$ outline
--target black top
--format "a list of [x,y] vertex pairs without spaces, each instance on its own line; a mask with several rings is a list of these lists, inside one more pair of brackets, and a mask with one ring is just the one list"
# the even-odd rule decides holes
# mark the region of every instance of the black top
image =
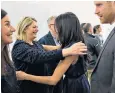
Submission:
[[[17,40],[14,45],[12,51],[12,58],[14,62],[17,69],[17,70],[21,70],[26,72],[30,74],[42,76],[45,74],[43,73],[44,71],[43,63],[52,63],[56,61],[54,60],[61,59],[59,60],[63,59],[62,52],[62,50],[47,51],[46,52],[43,48],[39,43],[35,42],[33,42],[33,45],[31,45],[21,40]],[[24,81],[20,83],[21,91],[23,93],[43,93],[44,89],[43,84],[36,83],[31,81]]]
[[[75,64],[71,64],[71,65],[67,71],[66,70],[65,76],[68,77],[75,78],[73,77],[77,78],[85,73],[85,68],[84,70],[85,66],[84,68],[85,58],[85,56],[79,56],[79,58]],[[72,45],[73,43],[73,42],[67,46],[68,47]]]
[[63,93],[90,93],[89,90],[90,92],[89,85],[86,75],[85,77],[85,71],[84,67],[85,69],[84,65],[86,58],[85,60],[85,56],[79,56],[79,57],[76,63],[71,65],[67,71],[66,70],[65,77],[63,83],[64,87],[63,85]]

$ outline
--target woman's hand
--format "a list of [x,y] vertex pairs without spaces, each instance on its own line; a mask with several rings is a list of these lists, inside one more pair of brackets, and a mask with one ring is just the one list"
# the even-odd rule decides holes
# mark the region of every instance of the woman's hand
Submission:
[[62,50],[62,53],[64,57],[71,55],[83,55],[87,54],[87,46],[83,43],[81,42],[79,42],[74,44],[70,47]]
[[80,42],[73,44],[70,48],[71,53],[70,51],[71,55],[83,55],[87,54],[87,47],[84,43]]
[[16,74],[17,80],[25,80],[25,79],[27,75],[25,72],[21,71],[16,71]]

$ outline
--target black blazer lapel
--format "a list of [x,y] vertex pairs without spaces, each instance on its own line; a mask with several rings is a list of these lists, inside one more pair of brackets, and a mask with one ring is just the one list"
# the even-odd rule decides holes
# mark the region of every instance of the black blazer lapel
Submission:
[[102,50],[101,50],[97,60],[96,63],[95,67],[93,72],[95,72],[96,69],[100,59],[103,52],[106,46],[113,35],[114,35],[115,31],[115,26],[114,28],[109,35],[104,44]]
[[52,45],[56,45],[52,36],[50,32],[49,32],[47,36],[47,40],[48,39],[50,44]]

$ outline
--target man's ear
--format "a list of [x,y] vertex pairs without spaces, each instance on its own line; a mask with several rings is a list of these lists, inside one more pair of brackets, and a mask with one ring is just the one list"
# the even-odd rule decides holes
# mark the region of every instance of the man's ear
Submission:
[[51,30],[52,30],[50,23],[48,26],[50,31]]

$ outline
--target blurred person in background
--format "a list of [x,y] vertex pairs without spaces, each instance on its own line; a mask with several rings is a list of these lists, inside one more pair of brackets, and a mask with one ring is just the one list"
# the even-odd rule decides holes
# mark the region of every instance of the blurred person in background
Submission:
[[97,58],[99,55],[101,49],[101,45],[99,43],[98,39],[94,37],[96,36],[92,35],[93,33],[92,25],[90,23],[86,23],[83,27],[84,31],[84,36],[85,42],[87,46],[88,50],[88,55],[90,56],[90,60],[86,62],[89,62],[87,63],[88,75],[89,80],[90,82],[90,77],[93,70],[95,66]]
[[[58,46],[59,44],[60,46],[59,41],[57,38],[57,32],[56,32],[54,27],[55,23],[56,16],[52,16],[50,17],[49,17],[47,21],[49,30],[48,34],[47,34],[41,38],[38,42],[41,44],[46,45],[52,45],[56,46],[57,45]],[[46,85],[46,89],[45,90],[46,92],[44,93],[62,93],[63,85],[63,76],[62,79],[58,82],[59,83],[54,86],[48,85]],[[56,60],[56,62],[52,62],[52,64],[48,63],[45,63],[44,66],[44,75],[47,76],[51,76],[53,73],[60,60]]]
[[103,38],[101,34],[102,30],[100,25],[96,25],[96,27],[95,25],[93,29],[94,35],[98,40],[102,48],[103,44]]

